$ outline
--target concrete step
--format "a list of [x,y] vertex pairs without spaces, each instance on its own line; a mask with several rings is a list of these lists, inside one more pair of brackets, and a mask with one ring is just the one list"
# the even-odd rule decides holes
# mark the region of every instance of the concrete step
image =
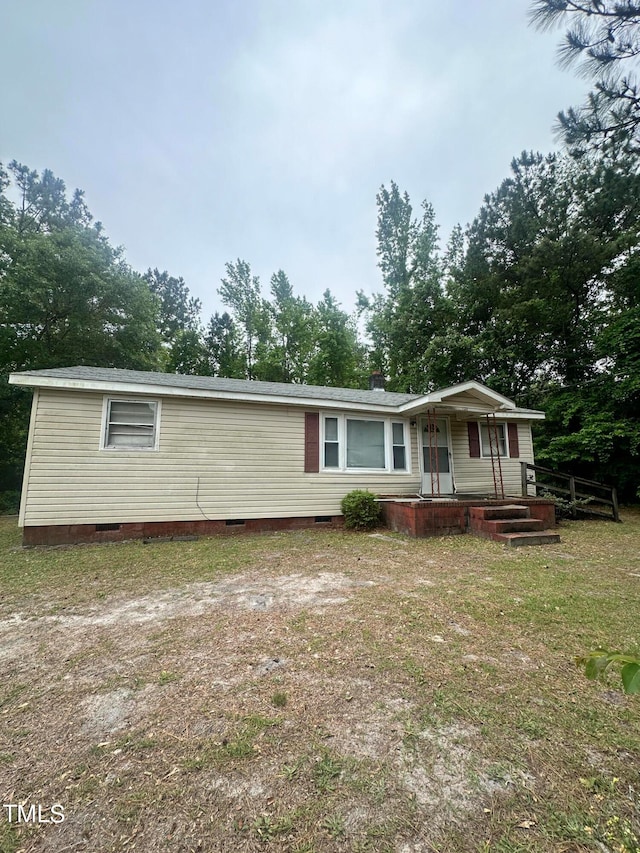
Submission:
[[517,505],[489,506],[474,506],[470,507],[470,518],[486,520],[495,519],[504,519],[529,518],[529,506]]
[[527,545],[542,545],[560,543],[560,535],[554,531],[548,530],[537,532],[519,532],[495,534],[493,538],[497,541],[501,541],[509,547],[519,547]]

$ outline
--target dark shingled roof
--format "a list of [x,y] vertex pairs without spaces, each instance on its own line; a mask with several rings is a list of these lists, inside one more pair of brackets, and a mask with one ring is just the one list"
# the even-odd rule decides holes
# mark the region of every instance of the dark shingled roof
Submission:
[[396,407],[420,398],[422,394],[408,394],[319,386],[199,376],[191,376],[156,372],[82,366],[18,372],[20,376],[33,377],[33,385],[37,387],[39,378],[49,378],[73,381],[103,382],[114,385],[121,383],[158,386],[177,389],[287,397],[312,399],[381,406]]

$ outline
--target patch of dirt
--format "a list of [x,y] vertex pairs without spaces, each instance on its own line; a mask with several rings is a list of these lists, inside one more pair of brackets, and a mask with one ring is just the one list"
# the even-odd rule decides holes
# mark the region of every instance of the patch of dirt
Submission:
[[[357,581],[340,573],[322,572],[314,577],[300,574],[268,578],[238,576],[214,583],[195,583],[130,600],[108,603],[84,613],[62,613],[40,617],[37,621],[72,627],[93,627],[152,622],[182,616],[200,616],[215,608],[254,610],[270,610],[274,608],[292,608],[319,607],[345,603],[348,599],[348,593],[355,588],[375,585],[373,581]],[[10,619],[0,622],[0,632],[11,633],[19,624],[34,621],[24,614],[14,614]]]
[[127,727],[130,722],[130,717],[139,704],[138,699],[130,689],[120,688],[107,693],[88,696],[81,704],[80,714],[86,717],[85,721],[81,728],[83,734],[100,739]]
[[487,794],[493,796],[502,794],[524,781],[532,783],[531,777],[512,769],[493,774],[490,768],[478,765],[475,748],[481,735],[478,728],[456,723],[420,733],[416,748],[402,748],[398,761],[399,770],[405,785],[415,796],[418,803],[430,811],[434,828],[439,829],[447,823],[459,823],[468,814],[475,810]]

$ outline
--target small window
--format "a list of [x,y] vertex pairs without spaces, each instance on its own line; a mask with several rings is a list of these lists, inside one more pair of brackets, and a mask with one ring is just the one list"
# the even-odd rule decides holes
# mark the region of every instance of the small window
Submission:
[[339,468],[339,451],[338,428],[338,419],[335,417],[326,417],[324,420],[324,468]]
[[[489,437],[489,428],[486,423],[480,425],[482,457],[489,457],[492,455]],[[507,452],[505,432],[505,425],[497,422],[496,427],[499,455],[503,458],[507,456]],[[496,456],[495,438],[495,434],[492,428],[491,432],[493,440],[493,455]]]
[[158,406],[156,402],[136,401],[110,400],[107,403],[104,448],[113,449],[154,449],[156,445],[157,423],[157,414]]
[[405,431],[403,423],[392,423],[393,462],[393,467],[395,471],[407,471],[406,456]]

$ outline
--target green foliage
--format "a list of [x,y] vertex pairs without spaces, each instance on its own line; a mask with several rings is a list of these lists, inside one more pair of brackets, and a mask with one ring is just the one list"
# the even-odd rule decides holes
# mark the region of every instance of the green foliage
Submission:
[[[160,335],[156,332],[158,304],[144,280],[127,265],[120,250],[111,246],[85,205],[82,192],[76,189],[69,200],[64,183],[47,170],[40,175],[13,160],[7,172],[0,168],[0,387],[0,481],[9,494],[20,489],[27,436],[31,393],[8,385],[8,374],[14,371],[86,364],[106,367],[158,369],[163,361]],[[9,174],[13,178],[12,199],[17,192],[18,202],[13,202],[7,193],[11,185]]]
[[245,378],[246,365],[244,356],[241,351],[241,345],[236,325],[230,315],[226,311],[221,314],[216,312],[211,318],[205,337],[206,356],[208,365],[207,374],[229,378]]
[[574,500],[567,499],[559,495],[556,495],[549,491],[543,491],[537,496],[554,502],[555,506],[555,513],[556,519],[561,518],[566,519],[575,517],[575,510],[585,508],[593,501],[593,497],[583,498],[578,498]]
[[586,677],[593,680],[603,677],[607,669],[613,664],[622,666],[620,672],[624,691],[628,694],[640,694],[640,657],[619,652],[613,652],[599,648],[583,656],[576,658],[577,665],[584,668]]
[[161,273],[156,269],[148,269],[143,277],[151,292],[157,299],[158,306],[157,329],[162,339],[165,355],[164,369],[168,372],[205,375],[209,372],[206,354],[199,317],[201,308],[201,301],[190,296],[189,290],[183,279],[170,276],[167,270]]
[[622,498],[632,495],[640,478],[640,427],[637,416],[640,393],[637,384],[638,320],[639,296],[637,247],[640,243],[640,177],[632,159],[593,159],[576,162],[565,156],[524,154],[512,163],[512,174],[486,201],[470,228],[464,265],[458,266],[449,290],[455,309],[458,340],[471,340],[467,360],[479,379],[525,405],[545,410],[547,418],[536,436],[536,457],[540,464],[618,485]]
[[316,308],[315,318],[316,326],[316,337],[314,351],[310,359],[307,380],[311,384],[344,387],[363,387],[366,373],[363,368],[364,352],[358,343],[356,326],[354,320],[342,310],[330,290],[326,290]]
[[305,381],[317,336],[316,313],[312,305],[303,297],[294,296],[292,287],[284,271],[280,270],[271,277],[271,289],[272,299],[270,306],[274,326],[273,345],[269,359],[273,366],[271,372],[277,381],[301,383]]
[[583,3],[576,0],[534,0],[530,16],[533,23],[540,29],[550,29],[566,21],[568,28],[559,50],[560,64],[566,67],[577,64],[580,75],[593,79],[594,87],[585,104],[578,108],[572,108],[558,115],[558,128],[563,134],[566,142],[579,155],[592,148],[625,149],[640,152],[640,88],[637,75],[637,61],[640,54],[640,5],[634,0],[589,0]]
[[342,310],[330,290],[326,290],[317,306],[295,295],[286,275],[281,269],[271,277],[271,302],[262,297],[259,277],[252,275],[249,263],[239,259],[236,263],[226,265],[227,273],[218,292],[232,313],[212,318],[205,341],[211,374],[277,382],[292,382],[343,387],[361,387],[366,384],[365,351],[358,339],[357,325],[353,317]]
[[382,186],[376,198],[378,208],[377,251],[385,289],[385,295],[378,294],[370,298],[359,292],[359,308],[366,318],[367,330],[374,344],[370,358],[372,368],[381,370],[388,378],[388,389],[395,391],[425,391],[433,386],[433,368],[438,364],[429,346],[436,336],[443,333],[449,320],[448,303],[444,295],[445,265],[438,252],[438,231],[432,206],[425,201],[422,205],[422,217],[414,220],[408,193],[401,194],[397,185],[392,180],[390,190]]
[[373,493],[366,490],[353,490],[344,497],[341,502],[341,507],[347,529],[366,530],[374,528],[378,523],[380,516],[380,507]]
[[261,341],[265,347],[270,330],[268,309],[261,295],[259,278],[251,273],[250,265],[239,258],[234,264],[226,263],[227,276],[223,279],[218,292],[224,303],[232,309],[239,332],[240,346],[246,367],[246,374],[248,379],[263,378],[256,375],[257,349]]

